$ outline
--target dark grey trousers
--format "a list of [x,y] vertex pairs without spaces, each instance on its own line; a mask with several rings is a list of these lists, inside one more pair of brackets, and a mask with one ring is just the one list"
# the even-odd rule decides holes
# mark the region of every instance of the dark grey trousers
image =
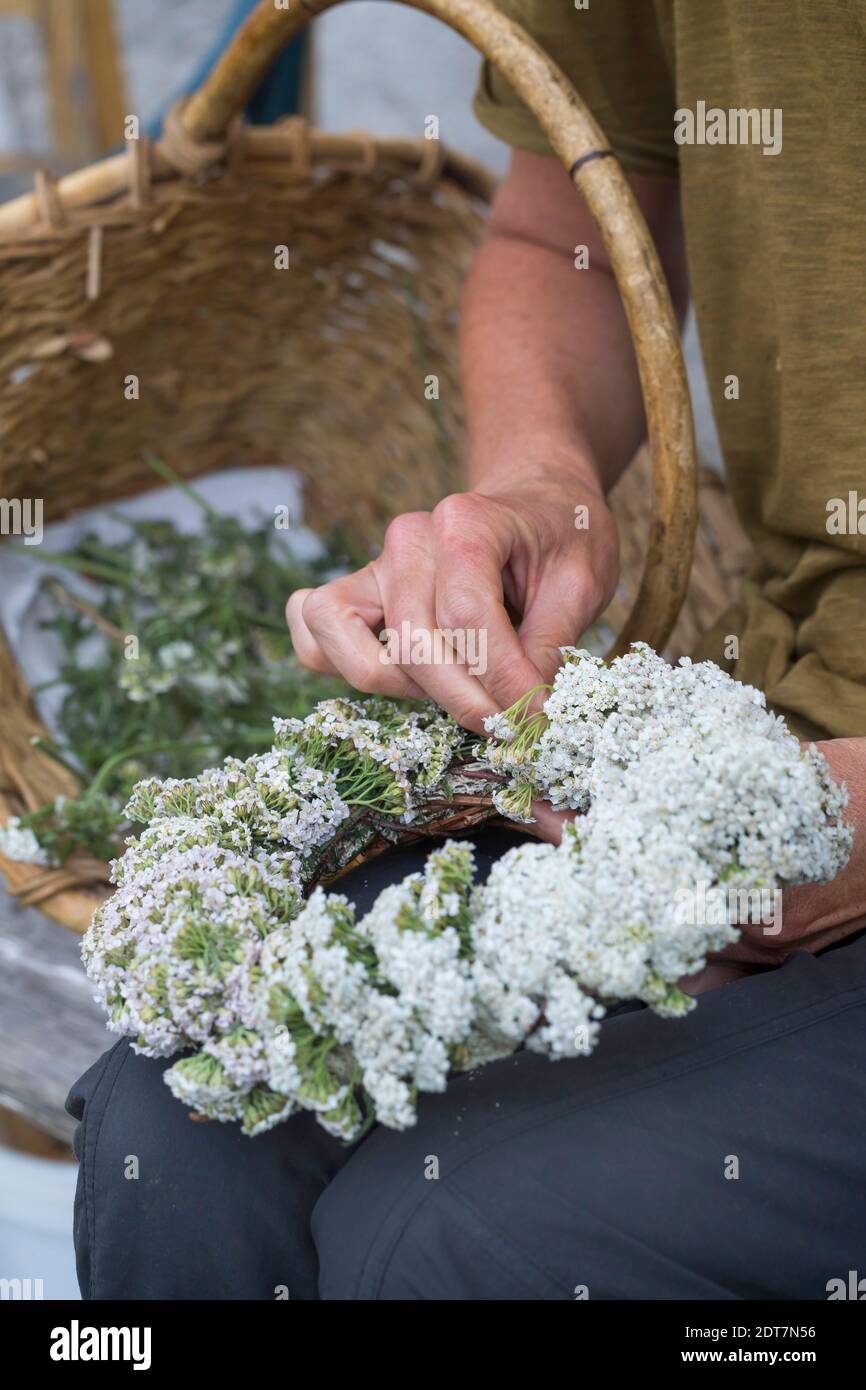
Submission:
[[[589,1057],[554,1063],[525,1052],[455,1079],[443,1095],[423,1097],[417,1128],[401,1134],[378,1128],[356,1147],[342,1147],[304,1114],[251,1141],[232,1125],[194,1123],[160,1080],[165,1064],[140,1058],[121,1041],[83,1076],[69,1095],[80,1165],[74,1233],[82,1294],[89,1299],[638,1299],[826,1299],[828,1281],[866,1270],[866,933],[861,936],[818,957],[798,952],[781,968],[708,992],[684,1021],[661,1021],[644,1008],[630,1007],[605,1021],[599,1047]],[[407,851],[345,880],[345,891],[364,907],[386,882],[416,867],[421,854]],[[488,863],[514,840],[493,832],[477,840]]]

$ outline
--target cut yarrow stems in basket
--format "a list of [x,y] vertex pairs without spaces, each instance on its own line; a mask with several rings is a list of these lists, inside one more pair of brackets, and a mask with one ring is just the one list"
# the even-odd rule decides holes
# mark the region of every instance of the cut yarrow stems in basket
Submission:
[[194,487],[159,460],[149,457],[153,471],[197,501],[202,528],[189,535],[168,519],[138,520],[121,515],[128,533],[113,545],[89,531],[66,553],[21,549],[24,555],[93,581],[92,593],[73,592],[64,576],[47,578],[43,587],[52,610],[44,625],[59,642],[60,656],[55,685],[64,689],[53,738],[36,740],[40,749],[74,774],[81,791],[15,817],[0,830],[0,850],[13,858],[56,866],[81,851],[104,861],[119,853],[131,825],[122,812],[134,784],[146,774],[189,776],[229,755],[244,755],[270,747],[272,713],[305,714],[318,699],[346,691],[343,681],[307,672],[296,658],[282,612],[287,594],[298,587],[313,587],[354,564],[340,536],[329,539],[313,562],[297,559],[270,517],[246,523],[216,511]]
[[[608,664],[584,651],[567,648],[553,686],[490,720],[487,739],[475,738],[430,705],[410,712],[383,699],[326,699],[305,717],[275,717],[272,747],[188,778],[141,781],[126,812],[145,827],[112,867],[117,891],[98,911],[84,942],[84,960],[112,1028],[146,1056],[178,1056],[164,1077],[172,1092],[200,1115],[238,1124],[252,1136],[305,1109],[333,1134],[350,1141],[375,1122],[400,1129],[414,1124],[419,1093],[444,1090],[450,1074],[526,1048],[554,1059],[582,1055],[594,1047],[603,1015],[618,1000],[640,1000],[663,1017],[679,1017],[695,1003],[677,984],[740,934],[735,913],[687,922],[672,909],[679,897],[721,887],[749,892],[829,880],[847,863],[852,833],[842,816],[847,797],[814,747],[803,749],[757,691],[734,681],[711,663],[670,665],[643,645]],[[429,854],[424,869],[386,887],[363,916],[333,885],[343,871],[382,849],[423,835],[454,834],[497,814],[528,820],[538,799],[579,813],[559,845],[527,842],[502,856],[483,885],[475,881],[472,845],[448,838]]]

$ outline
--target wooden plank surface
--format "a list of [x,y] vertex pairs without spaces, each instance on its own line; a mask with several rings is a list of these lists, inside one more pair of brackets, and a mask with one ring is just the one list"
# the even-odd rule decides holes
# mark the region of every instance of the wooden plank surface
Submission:
[[0,1104],[21,1113],[51,1135],[69,1141],[75,1122],[64,1112],[64,1102],[70,1086],[115,1040],[105,1028],[102,1012],[92,1000],[92,989],[84,974],[79,958],[80,938],[49,921],[35,909],[20,909],[5,893],[0,895]]

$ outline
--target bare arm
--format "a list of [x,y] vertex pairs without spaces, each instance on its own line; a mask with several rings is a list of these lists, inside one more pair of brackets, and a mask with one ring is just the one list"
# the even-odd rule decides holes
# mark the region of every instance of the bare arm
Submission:
[[[476,488],[537,466],[547,471],[590,468],[608,489],[631,459],[645,436],[645,424],[637,367],[624,310],[601,236],[583,199],[575,191],[563,166],[552,158],[516,151],[492,209],[487,238],[478,254],[464,291],[461,342],[463,381],[470,426],[470,485]],[[678,314],[684,316],[688,291],[677,185],[671,181],[636,176],[629,180],[654,238]],[[575,250],[587,247],[588,269],[575,268]]]
[[[352,576],[291,595],[287,610],[296,650],[304,663],[316,670],[339,672],[360,690],[396,695],[430,694],[464,725],[480,731],[485,717],[551,678],[559,662],[558,647],[574,641],[606,605],[617,584],[617,536],[603,494],[643,438],[644,424],[637,370],[619,294],[592,219],[561,166],[553,158],[517,152],[496,200],[489,231],[467,283],[462,314],[462,358],[470,431],[469,490],[445,499],[432,512],[401,515],[389,527],[382,556]],[[485,669],[439,661],[388,662],[376,635],[380,629],[403,630],[463,632],[484,635]],[[656,240],[680,310],[686,301],[685,268],[676,184],[637,177],[632,185]],[[574,247],[588,246],[589,269],[575,269]],[[589,527],[575,529],[575,507],[588,507]]]

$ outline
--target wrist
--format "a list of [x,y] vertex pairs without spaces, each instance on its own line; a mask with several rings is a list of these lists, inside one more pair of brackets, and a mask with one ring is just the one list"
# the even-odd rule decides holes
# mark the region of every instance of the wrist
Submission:
[[589,450],[577,445],[558,442],[546,443],[536,439],[517,449],[513,444],[482,459],[471,455],[468,470],[469,487],[474,492],[489,496],[508,495],[518,492],[531,492],[536,496],[572,496],[589,491],[604,496],[604,487],[600,472]]

